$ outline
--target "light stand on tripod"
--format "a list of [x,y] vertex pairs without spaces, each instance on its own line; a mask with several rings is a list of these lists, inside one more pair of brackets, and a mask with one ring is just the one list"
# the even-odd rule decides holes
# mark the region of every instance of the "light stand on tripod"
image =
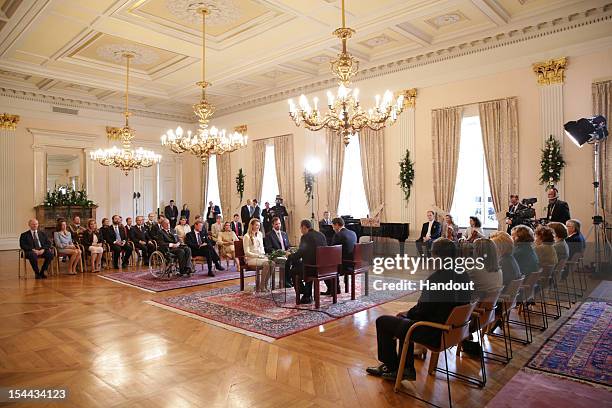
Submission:
[[[567,122],[564,126],[565,131],[568,136],[578,147],[582,147],[586,143],[593,145],[594,159],[594,179],[593,183],[594,191],[594,216],[592,217],[593,223],[587,237],[594,231],[594,242],[595,250],[594,267],[594,276],[601,277],[610,266],[610,254],[612,250],[608,241],[607,243],[606,226],[605,217],[600,214],[600,208],[604,208],[603,197],[601,194],[601,186],[604,181],[601,171],[601,160],[600,153],[601,143],[608,137],[608,131],[606,125],[606,118],[600,115],[589,118],[583,118],[576,121]],[[606,262],[602,262],[605,258]],[[601,267],[605,265],[605,269]],[[602,251],[604,255],[602,258]]]

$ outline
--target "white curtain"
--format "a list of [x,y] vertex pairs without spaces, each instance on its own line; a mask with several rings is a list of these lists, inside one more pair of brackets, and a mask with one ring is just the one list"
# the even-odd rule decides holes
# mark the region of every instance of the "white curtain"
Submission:
[[384,208],[384,129],[376,131],[367,128],[363,128],[359,133],[360,152],[362,168],[363,180],[370,217],[375,217],[378,213],[380,220],[384,219],[380,211]]

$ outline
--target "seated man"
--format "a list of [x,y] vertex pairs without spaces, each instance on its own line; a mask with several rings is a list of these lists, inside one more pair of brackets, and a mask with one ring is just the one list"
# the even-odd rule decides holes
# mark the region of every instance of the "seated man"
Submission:
[[[281,230],[281,222],[279,217],[273,217],[271,224],[271,230],[266,235],[264,239],[264,244],[265,252],[269,254],[277,250],[285,251],[286,255],[289,255],[289,251],[290,245],[287,233]],[[293,287],[291,274],[285,273],[285,287]]]
[[[395,316],[380,316],[376,321],[378,352],[378,360],[383,364],[373,367],[368,367],[366,371],[370,374],[394,381],[396,377],[399,365],[402,346],[406,335],[411,325],[419,321],[429,321],[444,324],[454,307],[469,303],[471,296],[471,290],[448,291],[444,290],[430,290],[424,289],[417,304],[406,312],[402,312]],[[441,339],[441,331],[430,327],[420,327],[414,331],[407,352],[406,366],[403,375],[405,380],[416,381],[416,372],[414,366],[414,342],[435,347],[439,346]],[[466,272],[460,274],[451,269],[440,269],[431,274],[427,279],[431,283],[446,283],[451,281],[455,283],[461,283],[463,287],[470,288],[470,278]],[[445,259],[454,258],[456,249],[453,242],[443,237],[435,241],[432,246],[432,257],[442,258],[442,265],[446,265]]]
[[162,214],[157,217],[157,221],[153,222],[151,226],[150,226],[148,230],[150,239],[157,241],[157,237],[161,230],[161,225],[163,220],[166,219]]
[[156,219],[156,214],[153,212],[152,212],[148,214],[148,218],[146,222],[145,221],[145,226],[150,229],[155,224],[157,224]]
[[144,216],[136,216],[136,225],[129,229],[129,238],[134,244],[136,250],[140,250],[142,254],[143,263],[144,267],[149,265],[149,257],[152,252],[155,251],[155,245],[151,241],[148,230],[144,224]]
[[419,256],[430,256],[431,248],[432,244],[436,239],[441,237],[442,228],[439,222],[435,220],[435,215],[434,211],[430,210],[426,212],[428,221],[423,223],[421,232],[420,236],[416,241],[417,252]]
[[207,260],[208,276],[215,276],[212,270],[212,264],[214,263],[217,270],[222,271],[226,269],[221,266],[219,256],[215,250],[215,243],[210,239],[206,230],[204,230],[204,223],[200,220],[195,222],[193,230],[186,234],[185,239],[185,243],[189,248],[193,256],[202,256]]
[[233,220],[230,225],[231,230],[235,232],[237,237],[241,239],[244,234],[243,224],[240,221],[239,213],[238,215],[237,213],[233,215]]
[[118,270],[119,266],[119,259],[122,254],[122,268],[127,268],[132,251],[131,246],[127,245],[127,236],[124,228],[121,224],[121,217],[117,215],[113,215],[112,220],[112,225],[102,230],[103,240],[109,245],[113,255],[113,267]]
[[81,221],[79,216],[75,215],[73,218],[72,223],[69,224],[68,228],[72,235],[73,241],[77,242],[75,243],[80,243],[84,232],[85,232],[86,228],[81,225]]
[[[39,222],[35,219],[31,219],[28,223],[30,229],[27,231],[21,234],[19,242],[20,242],[20,247],[24,252],[34,271],[36,279],[46,279],[47,277],[45,273],[50,265],[54,255],[51,249],[52,245],[51,242],[43,231],[38,230]],[[42,267],[39,271],[38,260],[41,256],[45,259]]]
[[[289,276],[293,276],[297,273],[300,276],[307,276],[310,272],[304,269],[304,264],[308,264],[312,265],[316,264],[316,248],[320,246],[327,246],[327,242],[324,235],[312,228],[312,223],[308,220],[302,220],[300,224],[300,230],[302,234],[298,250],[288,257],[285,270],[289,272]],[[312,303],[312,282],[303,283],[300,279],[300,292],[302,296],[300,303],[305,304]],[[297,285],[299,282],[293,282]]]
[[191,259],[192,257],[191,251],[189,247],[180,243],[173,230],[170,229],[170,221],[166,218],[164,218],[161,223],[159,232],[156,236],[156,240],[160,251],[165,254],[169,252],[177,257],[179,265],[179,275],[188,275],[193,272],[193,268]]
[[[342,258],[343,262],[342,273],[345,271],[352,271],[353,267],[352,263],[344,261],[351,261],[353,258],[353,253],[355,245],[357,242],[357,236],[355,232],[344,227],[345,223],[343,218],[337,217],[332,220],[332,226],[335,233],[332,239],[332,245],[342,245]],[[327,290],[328,291],[321,293],[325,295],[332,295],[331,288],[333,283],[326,280]],[[340,293],[340,284],[337,287],[337,293]]]

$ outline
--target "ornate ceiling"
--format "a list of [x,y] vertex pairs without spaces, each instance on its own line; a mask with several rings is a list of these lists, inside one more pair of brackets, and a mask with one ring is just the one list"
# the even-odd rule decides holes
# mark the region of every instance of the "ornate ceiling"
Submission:
[[[337,52],[338,42],[330,33],[340,24],[339,0],[0,0],[0,87],[104,105],[121,105],[124,76],[121,52],[128,50],[135,54],[132,91],[136,112],[160,113],[191,119],[191,105],[198,101],[199,91],[195,84],[201,77],[201,20],[193,11],[194,3],[204,2],[211,10],[207,23],[207,80],[213,83],[208,95],[221,114],[268,101],[277,96],[293,95],[313,84],[326,85],[330,80],[329,62]],[[362,72],[401,63],[409,70],[410,61],[421,61],[490,39],[496,40],[530,28],[541,29],[543,25],[570,20],[572,15],[586,16],[590,10],[608,13],[607,1],[545,0],[347,0],[347,24],[358,31],[348,48],[359,59]]]

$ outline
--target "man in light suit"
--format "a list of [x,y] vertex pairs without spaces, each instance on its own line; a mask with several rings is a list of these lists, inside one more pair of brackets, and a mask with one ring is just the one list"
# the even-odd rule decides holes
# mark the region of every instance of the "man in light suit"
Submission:
[[431,256],[431,248],[432,244],[436,239],[441,237],[441,224],[435,219],[435,215],[434,211],[430,210],[426,212],[428,221],[423,223],[421,233],[419,239],[416,240],[417,251],[419,255],[427,256]]
[[[332,227],[335,233],[332,239],[332,245],[342,245],[342,255],[343,265],[342,272],[348,271],[352,271],[353,267],[350,262],[343,262],[345,261],[349,261],[353,259],[353,253],[355,245],[357,242],[357,236],[355,232],[344,227],[346,226],[343,218],[337,217],[332,220]],[[326,292],[320,293],[324,295],[332,295],[331,289],[332,287],[332,282],[326,281],[327,288]],[[337,287],[337,293],[340,293],[340,284]]]
[[[20,244],[20,248],[24,251],[24,255],[30,263],[35,274],[35,279],[44,279],[48,278],[45,274],[53,259],[54,255],[52,251],[52,246],[51,242],[43,231],[38,230],[39,223],[37,219],[32,219],[28,222],[29,230],[21,234],[19,242]],[[41,256],[45,259],[42,267],[39,271],[38,260]]]
[[170,200],[170,201],[169,205],[165,207],[164,212],[165,217],[169,220],[171,229],[175,228],[177,222],[178,214],[179,214],[178,209],[175,204],[174,200]]
[[246,203],[245,205],[241,207],[241,219],[244,225],[245,230],[249,229],[248,228],[249,223],[253,213],[253,208],[251,199],[247,199]]
[[208,227],[208,231],[210,231],[211,226],[215,223],[217,218],[221,213],[220,207],[219,206],[214,204],[213,201],[209,201],[209,205],[206,212],[206,219]]

